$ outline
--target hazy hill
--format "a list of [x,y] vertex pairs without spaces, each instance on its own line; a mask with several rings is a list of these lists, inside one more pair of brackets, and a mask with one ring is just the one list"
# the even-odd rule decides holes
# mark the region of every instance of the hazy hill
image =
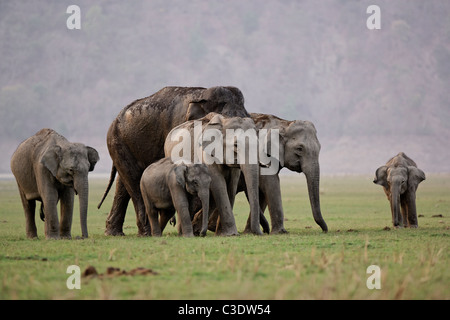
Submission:
[[[450,172],[450,1],[444,0],[375,1],[381,7],[381,30],[368,30],[366,9],[374,1],[222,0],[161,1],[21,1],[0,1],[0,172],[10,173],[9,160],[18,143],[44,127],[51,127],[71,140],[89,144],[101,152],[101,160],[95,172],[109,172],[111,163],[105,143],[107,129],[120,110],[131,101],[151,94],[168,85],[195,86],[234,85],[243,91],[248,111],[271,113],[289,119],[312,120],[316,125],[322,145],[322,171],[326,173],[346,172],[371,174],[397,152],[404,151],[427,172]],[[68,30],[66,8],[75,2],[81,9],[81,30]]]

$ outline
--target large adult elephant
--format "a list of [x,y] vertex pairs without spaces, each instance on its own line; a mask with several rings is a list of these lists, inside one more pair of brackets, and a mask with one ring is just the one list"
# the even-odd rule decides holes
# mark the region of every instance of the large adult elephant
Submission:
[[[281,191],[280,187],[279,170],[285,167],[294,172],[305,173],[311,208],[314,219],[324,232],[328,232],[328,228],[322,216],[320,204],[320,194],[319,190],[320,180],[320,175],[319,154],[321,147],[315,127],[312,122],[298,120],[290,121],[271,115],[265,114],[251,113],[251,118],[253,119],[258,130],[264,129],[268,130],[266,143],[268,152],[272,151],[271,130],[278,130],[279,142],[279,156],[271,155],[279,160],[278,172],[276,174],[260,175],[259,185],[260,191],[260,207],[263,213],[268,206],[272,225],[271,233],[275,234],[280,233],[286,233],[284,226],[284,214],[282,204]],[[238,192],[243,191],[247,192],[243,176],[241,176],[241,180],[238,187]],[[249,223],[247,223],[246,231],[249,229]],[[261,219],[261,223],[264,223],[264,219]]]
[[260,164],[258,154],[258,133],[252,118],[226,117],[216,113],[211,113],[198,120],[188,121],[174,128],[167,137],[164,148],[165,155],[175,161],[202,162],[207,164],[211,177],[211,183],[210,187],[215,205],[209,207],[217,209],[220,223],[214,231],[219,235],[238,235],[232,210],[241,171],[245,178],[250,209],[250,216],[249,231],[258,235],[262,234],[259,217],[260,212],[259,203],[259,169]]
[[123,109],[112,123],[107,134],[107,146],[113,162],[110,181],[99,207],[106,196],[118,171],[119,175],[116,184],[116,190],[112,208],[106,220],[105,235],[123,235],[123,224],[129,200],[132,199],[135,209],[139,235],[151,235],[150,225],[146,223],[145,208],[139,187],[141,175],[147,166],[164,157],[164,140],[172,128],[189,120],[198,119],[213,111],[228,117],[250,117],[244,106],[244,96],[237,87],[223,87],[219,86],[210,88],[192,87],[166,87],[148,97],[134,101]]
[[[83,239],[88,237],[87,222],[88,198],[88,172],[93,170],[99,159],[97,151],[93,148],[80,143],[72,143],[52,129],[43,129],[20,144],[11,159],[11,169],[17,181],[26,219],[26,229],[27,237],[32,238],[38,237],[35,221],[36,200],[41,202],[41,219],[45,221],[45,235],[47,239],[71,238],[71,230],[73,210],[74,193],[79,194],[80,221]],[[58,220],[57,204],[59,200],[61,204],[61,221]]]

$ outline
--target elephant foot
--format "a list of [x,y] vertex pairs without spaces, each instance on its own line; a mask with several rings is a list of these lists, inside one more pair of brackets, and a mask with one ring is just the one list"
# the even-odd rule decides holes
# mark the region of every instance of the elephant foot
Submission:
[[194,236],[194,234],[192,233],[183,233],[182,236],[186,238],[193,238]]
[[141,237],[148,237],[152,235],[152,233],[151,229],[150,224],[149,225],[148,223],[143,226],[140,224],[138,224],[138,236]]
[[279,227],[281,228],[273,228],[271,232],[271,234],[288,234],[288,231],[283,227]]
[[59,240],[60,238],[59,234],[55,235],[46,235],[46,239],[49,240]]
[[239,234],[235,228],[232,228],[228,230],[220,229],[222,230],[217,230],[215,234],[217,236],[239,236]]
[[70,233],[66,234],[61,234],[61,239],[65,239],[70,240],[72,239],[72,237]]
[[246,227],[244,231],[243,230],[243,234],[248,234],[261,235],[265,234],[261,231],[262,230],[258,228],[258,230],[254,231],[253,231],[249,228]]
[[37,233],[27,233],[27,238],[30,239],[38,239]]
[[108,228],[106,229],[105,230],[104,235],[109,236],[125,236],[124,232],[120,230],[116,230]]

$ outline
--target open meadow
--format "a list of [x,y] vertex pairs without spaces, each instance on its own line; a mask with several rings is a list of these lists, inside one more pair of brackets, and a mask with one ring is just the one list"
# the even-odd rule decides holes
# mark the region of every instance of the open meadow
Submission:
[[[182,238],[177,235],[176,228],[168,225],[161,238],[138,238],[134,210],[130,204],[124,227],[125,237],[104,237],[105,220],[113,198],[113,188],[100,211],[96,207],[107,183],[105,179],[91,178],[88,223],[90,239],[80,240],[75,238],[81,235],[76,197],[72,233],[73,240],[44,240],[44,224],[36,214],[39,239],[30,240],[25,237],[25,219],[15,180],[0,180],[0,299],[450,299],[449,239],[450,231],[450,175],[431,175],[420,185],[417,194],[419,229],[393,229],[388,201],[381,187],[373,184],[371,176],[324,176],[321,182],[321,200],[322,212],[329,228],[329,233],[322,233],[312,217],[304,175],[283,175],[282,189],[286,228],[290,234],[265,236],[243,235],[236,237],[216,237],[210,232],[203,238]],[[89,266],[95,267],[98,273],[105,274],[108,266],[128,271],[141,267],[153,270],[144,274],[89,277],[81,277],[81,289],[69,290],[66,284],[69,275],[66,271],[69,265],[78,265],[82,272]],[[234,212],[239,232],[243,230],[250,209],[242,192],[237,196]],[[366,271],[370,265],[379,266],[381,274],[381,289],[369,289],[365,283],[372,274]]]

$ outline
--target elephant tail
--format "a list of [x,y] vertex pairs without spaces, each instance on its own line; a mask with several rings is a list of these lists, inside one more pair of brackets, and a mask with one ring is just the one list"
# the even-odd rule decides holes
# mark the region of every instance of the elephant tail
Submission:
[[40,219],[45,222],[44,206],[43,202],[42,204],[41,202],[40,211]]
[[101,207],[101,206],[103,203],[108,194],[108,193],[111,188],[116,176],[117,170],[113,164],[111,171],[110,179],[107,187],[100,202],[97,207],[99,210]]

